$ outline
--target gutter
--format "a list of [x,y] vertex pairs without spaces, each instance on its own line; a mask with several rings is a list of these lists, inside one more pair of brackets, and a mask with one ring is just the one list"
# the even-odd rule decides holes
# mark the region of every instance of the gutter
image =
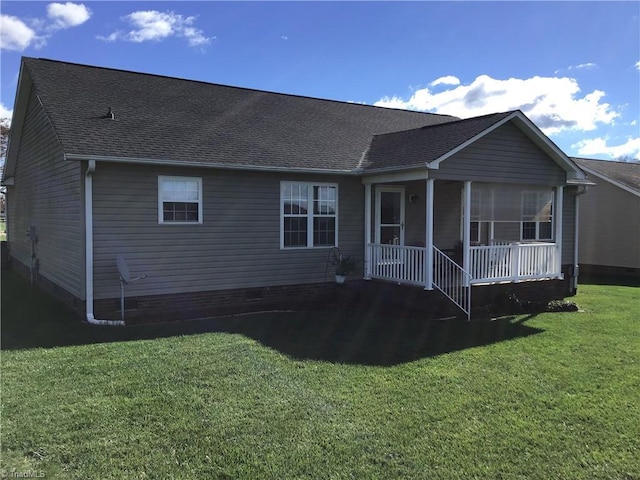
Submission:
[[89,155],[66,153],[64,159],[70,161],[83,161],[94,162],[98,161],[103,162],[148,165],[202,168],[232,170],[283,173],[326,174],[324,175],[358,175],[361,173],[356,169],[349,170],[312,168],[300,168],[265,166],[237,165],[217,163],[219,164],[212,164],[200,162],[165,160],[149,158],[119,157],[96,155]]
[[87,169],[85,175],[85,262],[86,276],[85,280],[86,311],[86,319],[88,323],[96,325],[119,326],[125,326],[124,320],[101,320],[94,317],[93,309],[94,305],[93,288],[93,208],[92,204],[93,176],[96,166],[95,160],[88,160]]

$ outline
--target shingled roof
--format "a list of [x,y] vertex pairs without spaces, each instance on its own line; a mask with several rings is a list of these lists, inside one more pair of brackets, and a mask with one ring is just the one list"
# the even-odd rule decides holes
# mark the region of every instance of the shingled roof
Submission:
[[514,112],[505,112],[476,117],[394,133],[375,135],[370,148],[360,166],[365,169],[387,169],[423,165],[439,158],[485,131],[492,126],[513,113]]
[[592,171],[599,176],[625,186],[632,190],[640,196],[640,163],[634,162],[624,162],[604,160],[600,160],[581,158],[572,158],[578,165],[586,170],[593,177]]
[[[457,117],[392,109],[268,92],[148,74],[41,59],[23,58],[23,66],[30,78],[66,154],[73,155],[116,157],[132,159],[154,159],[177,163],[262,168],[340,171],[351,171],[357,168],[374,135],[384,134],[454,121]],[[115,119],[106,118],[110,108]]]

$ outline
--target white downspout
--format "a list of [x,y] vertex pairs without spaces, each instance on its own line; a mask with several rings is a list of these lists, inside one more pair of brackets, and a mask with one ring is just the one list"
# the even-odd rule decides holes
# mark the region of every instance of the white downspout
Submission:
[[93,308],[94,299],[93,296],[93,233],[92,176],[95,171],[96,165],[95,160],[89,160],[87,164],[87,168],[85,176],[85,257],[86,279],[86,319],[88,323],[96,325],[124,326],[125,322],[121,320],[99,320],[94,317]]
[[573,292],[577,292],[579,272],[579,201],[579,197],[587,192],[588,187],[585,184],[582,189],[578,189],[575,195],[575,203],[574,207],[575,211],[574,220],[574,256],[571,288]]

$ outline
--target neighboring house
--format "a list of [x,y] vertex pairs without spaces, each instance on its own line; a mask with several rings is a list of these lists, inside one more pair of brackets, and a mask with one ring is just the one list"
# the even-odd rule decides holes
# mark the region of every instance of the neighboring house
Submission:
[[620,274],[640,277],[640,163],[573,158],[596,185],[589,188],[588,194],[579,198],[579,261],[581,272],[599,274]]
[[302,97],[42,59],[23,58],[3,182],[8,188],[8,241],[13,265],[64,299],[91,322],[119,318],[120,285],[116,257],[123,255],[133,276],[147,275],[145,279],[126,286],[127,308],[138,312],[174,311],[182,317],[219,312],[234,303],[251,302],[257,308],[307,296],[332,295],[335,289],[325,274],[333,246],[361,263],[361,288],[383,281],[417,286],[424,297],[441,290],[468,313],[470,293],[507,284],[557,297],[575,292],[575,198],[587,176],[519,110],[468,119]]

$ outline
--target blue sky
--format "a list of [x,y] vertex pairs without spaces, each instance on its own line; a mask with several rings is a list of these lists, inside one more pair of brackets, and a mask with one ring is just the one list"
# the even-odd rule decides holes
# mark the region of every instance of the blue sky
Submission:
[[40,57],[315,97],[450,114],[465,117],[521,108],[568,155],[607,159],[626,157],[640,160],[640,2],[178,2],[24,2],[2,1],[0,116],[11,115],[21,56]]

